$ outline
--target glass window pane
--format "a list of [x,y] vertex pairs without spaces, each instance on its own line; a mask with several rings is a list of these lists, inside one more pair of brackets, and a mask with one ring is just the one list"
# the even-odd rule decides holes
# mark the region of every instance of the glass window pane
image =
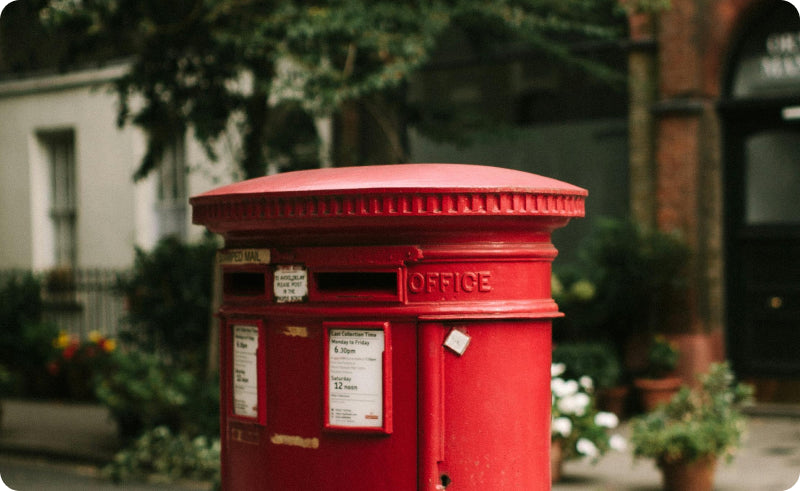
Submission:
[[39,134],[39,138],[47,156],[50,175],[50,216],[53,228],[54,245],[53,249],[55,264],[59,266],[74,267],[76,258],[76,200],[75,152],[75,136],[72,130],[43,133]]
[[761,132],[748,137],[745,143],[745,187],[746,193],[745,222],[752,225],[800,223],[800,132],[789,129],[775,129]]

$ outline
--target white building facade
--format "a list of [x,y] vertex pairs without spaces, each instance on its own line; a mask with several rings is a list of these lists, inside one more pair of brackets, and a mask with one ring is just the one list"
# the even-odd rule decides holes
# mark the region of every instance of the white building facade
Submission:
[[188,136],[177,142],[164,156],[162,166],[145,179],[135,182],[132,177],[145,152],[146,138],[142,130],[130,125],[117,127],[117,97],[111,82],[123,74],[127,65],[121,64],[93,70],[0,82],[0,239],[0,269],[18,268],[35,270],[100,268],[121,269],[131,267],[136,246],[148,250],[163,236],[174,235],[190,241],[202,234],[202,228],[191,225],[188,197],[228,182],[232,173],[224,164],[210,164],[199,146]]

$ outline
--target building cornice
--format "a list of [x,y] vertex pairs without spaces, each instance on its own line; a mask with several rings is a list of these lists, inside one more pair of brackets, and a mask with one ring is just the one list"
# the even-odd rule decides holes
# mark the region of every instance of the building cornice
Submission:
[[131,66],[129,62],[120,62],[114,64],[92,69],[78,70],[60,74],[53,74],[34,76],[0,82],[0,98],[58,91],[109,83],[125,75]]

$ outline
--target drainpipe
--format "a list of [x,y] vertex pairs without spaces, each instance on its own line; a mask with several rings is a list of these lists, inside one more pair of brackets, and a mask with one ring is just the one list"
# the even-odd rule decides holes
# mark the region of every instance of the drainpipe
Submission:
[[652,110],[657,94],[657,45],[655,39],[655,16],[648,12],[630,11],[628,16],[630,29],[628,64],[629,117],[629,151],[630,209],[633,220],[642,226],[651,229],[656,227],[656,181],[655,158],[655,122]]

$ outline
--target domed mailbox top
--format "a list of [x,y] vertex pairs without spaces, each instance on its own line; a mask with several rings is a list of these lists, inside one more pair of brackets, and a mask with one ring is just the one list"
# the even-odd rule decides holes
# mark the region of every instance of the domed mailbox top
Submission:
[[[441,227],[464,227],[463,220],[491,216],[494,223],[498,217],[529,220],[533,217],[550,224],[547,229],[561,227],[571,218],[584,216],[586,190],[557,180],[517,170],[485,166],[461,164],[402,164],[395,165],[330,168],[296,171],[253,179],[221,187],[190,199],[193,209],[193,223],[207,226],[209,230],[227,235],[282,231],[323,231],[329,229],[347,230],[352,227],[356,230],[403,229],[433,232]],[[548,217],[558,220],[543,220]]]

